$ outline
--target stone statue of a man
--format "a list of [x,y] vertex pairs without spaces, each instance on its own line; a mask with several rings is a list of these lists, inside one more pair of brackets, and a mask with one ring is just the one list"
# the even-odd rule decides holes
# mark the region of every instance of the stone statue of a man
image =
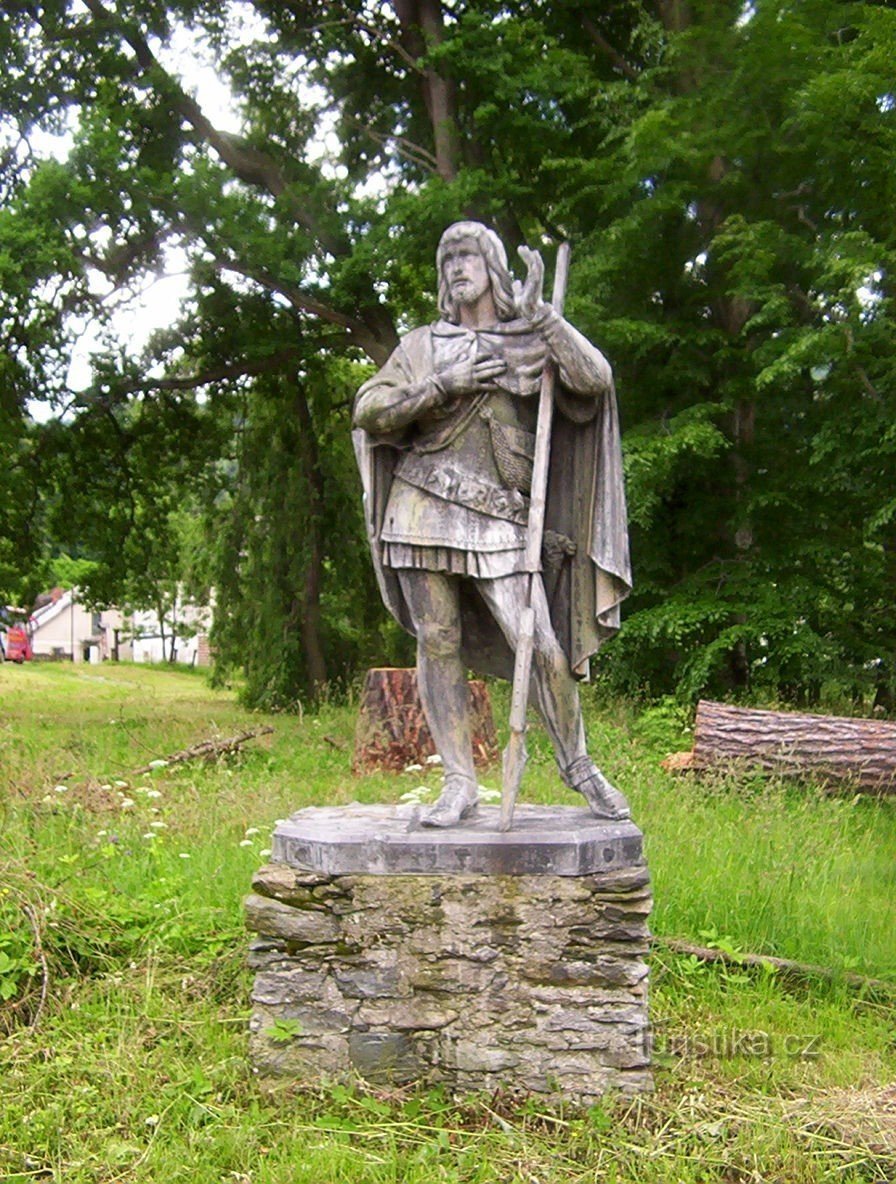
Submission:
[[542,299],[543,265],[537,252],[519,249],[528,271],[524,283],[512,280],[501,239],[481,223],[464,221],[447,228],[436,252],[440,321],[407,333],[382,369],[359,390],[354,409],[355,444],[362,475],[371,548],[385,602],[397,620],[417,637],[420,698],[445,772],[440,799],[422,814],[424,826],[451,826],[476,810],[478,794],[471,742],[466,668],[509,676],[528,585],[524,556],[540,377],[548,359],[554,359],[558,374],[549,476],[542,578],[534,580],[535,642],[531,691],[553,745],[562,780],[584,795],[596,817],[617,820],[629,817],[626,801],[588,758],[576,679],[587,675],[589,657],[619,625],[619,603],[631,588],[618,426],[611,370],[604,356]]

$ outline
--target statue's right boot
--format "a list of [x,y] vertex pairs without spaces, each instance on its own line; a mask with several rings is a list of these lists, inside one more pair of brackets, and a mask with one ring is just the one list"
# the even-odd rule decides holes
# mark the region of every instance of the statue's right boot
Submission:
[[577,759],[568,766],[565,772],[565,779],[568,786],[582,794],[585,798],[593,815],[599,819],[610,821],[624,821],[630,819],[631,813],[627,800],[621,792],[613,786],[588,757],[584,756]]
[[449,774],[445,777],[444,786],[439,798],[433,805],[422,809],[420,815],[420,824],[425,827],[444,828],[452,826],[477,812],[479,802],[477,782],[461,775]]

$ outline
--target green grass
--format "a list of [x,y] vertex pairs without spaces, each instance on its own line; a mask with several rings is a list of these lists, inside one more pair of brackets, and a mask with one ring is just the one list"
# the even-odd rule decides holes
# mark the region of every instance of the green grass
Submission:
[[[884,1181],[896,1174],[896,1133],[888,1084],[896,1080],[892,996],[823,980],[790,981],[770,972],[710,966],[657,947],[652,965],[652,1015],[657,1030],[656,1093],[633,1103],[615,1098],[585,1113],[545,1113],[539,1102],[410,1090],[369,1094],[357,1089],[261,1091],[247,1061],[248,974],[240,903],[277,819],[308,803],[392,800],[418,782],[410,776],[354,778],[350,770],[353,710],[332,705],[302,716],[254,716],[194,673],[130,666],[0,665],[0,991],[12,992],[0,1010],[7,1034],[0,1047],[0,1181],[268,1184],[431,1184],[590,1184],[605,1181],[850,1181]],[[735,950],[763,952],[896,981],[893,916],[896,834],[892,802],[828,798],[816,790],[754,777],[675,778],[658,767],[665,753],[690,747],[685,721],[671,705],[645,710],[587,703],[593,754],[629,796],[645,834],[656,896],[654,932]],[[206,738],[269,723],[276,729],[232,758],[164,767],[134,778],[131,770]],[[574,801],[557,783],[546,739],[534,728],[523,800]],[[505,716],[506,690],[492,694],[498,721]]]

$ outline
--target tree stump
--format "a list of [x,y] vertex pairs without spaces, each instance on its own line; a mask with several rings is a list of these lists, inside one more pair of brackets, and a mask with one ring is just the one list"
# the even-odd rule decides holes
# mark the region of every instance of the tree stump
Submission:
[[689,768],[699,770],[734,761],[780,774],[812,776],[825,782],[848,783],[858,789],[883,794],[896,792],[896,722],[751,709],[708,701],[699,701],[696,718],[694,748]]
[[[412,668],[373,668],[368,671],[363,690],[356,732],[353,768],[356,773],[379,771],[400,771],[413,764],[423,764],[435,754],[435,747],[424,715],[417,684],[416,670]],[[488,689],[482,681],[474,680],[469,682],[474,756],[477,766],[484,767],[494,762],[499,754]]]

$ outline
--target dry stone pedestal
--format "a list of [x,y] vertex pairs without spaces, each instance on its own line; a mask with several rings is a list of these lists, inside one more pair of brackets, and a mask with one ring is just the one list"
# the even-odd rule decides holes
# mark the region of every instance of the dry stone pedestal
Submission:
[[276,827],[271,862],[257,872],[246,905],[247,924],[256,933],[249,960],[255,970],[250,1056],[259,1075],[315,1085],[359,1077],[371,1083],[441,1083],[462,1091],[501,1088],[588,1104],[611,1088],[633,1093],[650,1088],[646,962],[651,897],[640,832],[633,823],[602,824],[581,808],[518,806],[513,831],[501,834],[494,807],[448,831],[418,829],[404,807],[357,806],[304,809]]

